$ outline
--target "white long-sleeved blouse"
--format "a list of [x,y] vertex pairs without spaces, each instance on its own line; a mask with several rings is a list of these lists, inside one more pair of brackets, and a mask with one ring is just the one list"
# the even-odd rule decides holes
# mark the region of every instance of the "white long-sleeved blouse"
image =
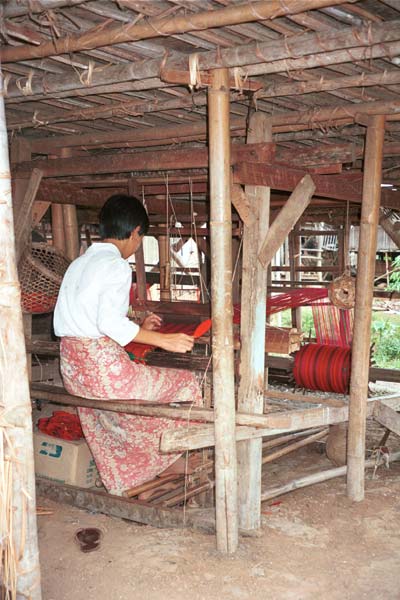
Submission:
[[127,261],[123,259],[117,247],[111,243],[95,243],[81,256],[71,263],[63,279],[54,313],[54,329],[57,336],[96,338],[107,336],[123,346],[135,338],[139,330],[139,326],[128,319],[129,295],[132,277],[131,270]]

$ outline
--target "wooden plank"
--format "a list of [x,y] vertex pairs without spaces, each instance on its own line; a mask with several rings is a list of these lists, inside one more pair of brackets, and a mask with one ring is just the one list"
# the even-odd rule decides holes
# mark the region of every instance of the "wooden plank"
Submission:
[[265,269],[269,265],[272,259],[309,204],[315,189],[315,185],[312,178],[309,175],[305,175],[296,186],[292,193],[273,222],[266,235],[258,254],[258,259]]
[[288,148],[277,148],[275,161],[278,163],[286,163],[288,167],[295,168],[305,168],[308,166],[330,164],[335,164],[336,168],[338,163],[354,163],[357,157],[361,157],[363,153],[363,147],[357,147],[351,143],[342,143],[340,144],[316,144],[312,147],[301,147],[286,149]]
[[[240,380],[238,394],[238,411],[259,414],[263,412],[264,402],[266,306],[267,274],[257,260],[257,255],[269,226],[270,200],[270,189],[266,187],[246,186],[246,196],[252,208],[254,217],[250,223],[244,225],[243,236],[241,315],[240,334],[241,340],[240,371]],[[261,522],[261,505],[260,500],[261,488],[262,444],[261,438],[244,442],[237,446],[238,463],[239,526],[243,529],[250,530],[259,529]],[[272,127],[270,119],[263,113],[259,112],[252,115],[249,123],[248,142],[272,141]]]
[[156,506],[141,501],[119,496],[112,495],[102,491],[72,486],[51,481],[37,477],[36,482],[37,495],[65,504],[76,507],[96,513],[100,513],[149,525],[160,528],[177,528],[188,527],[209,533],[213,533],[215,529],[212,511],[208,510],[173,509]]
[[383,400],[375,402],[374,407],[373,415],[375,419],[382,425],[387,428],[391,431],[400,436],[400,415],[394,409],[389,406]]
[[[263,416],[269,426],[265,428],[251,428],[244,425],[236,427],[236,440],[253,439],[260,437],[268,437],[287,432],[314,428],[348,421],[348,406],[341,407],[322,407],[268,414]],[[182,451],[214,446],[214,435],[212,426],[202,425],[197,427],[193,426],[187,429],[171,432],[166,432],[162,435],[160,449],[164,452]],[[374,402],[381,401],[395,410],[400,410],[400,394],[395,394],[388,396],[384,396],[367,399],[367,416],[373,416]],[[261,415],[252,415],[252,419],[258,419]]]
[[[263,166],[252,163],[238,162],[233,166],[233,178],[234,182],[244,185],[264,185],[279,190],[293,191],[300,181],[306,174],[306,170],[295,169],[274,165]],[[340,174],[338,175],[313,175],[312,178],[316,187],[315,191],[315,195],[340,200],[347,200],[359,203],[361,202],[362,184],[362,176],[359,174]]]

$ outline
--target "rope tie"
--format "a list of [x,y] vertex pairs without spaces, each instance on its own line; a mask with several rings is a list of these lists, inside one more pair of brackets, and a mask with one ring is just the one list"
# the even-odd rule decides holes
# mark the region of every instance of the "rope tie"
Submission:
[[2,81],[3,86],[2,95],[6,98],[8,94],[8,86],[11,78],[11,74],[8,73],[3,76]]
[[16,80],[16,85],[17,87],[24,96],[33,95],[32,86],[32,81],[34,73],[32,69],[29,73],[28,77],[26,79],[24,84],[22,83],[24,79],[25,78],[20,78]]
[[82,73],[79,74],[79,78],[82,85],[89,87],[92,85],[92,81],[93,73],[95,66],[94,61],[90,60],[89,63],[87,70]]
[[235,85],[235,89],[241,93],[243,92],[244,86],[248,78],[248,72],[244,73],[244,72],[240,67],[236,67],[233,69],[233,73]]
[[201,81],[201,75],[199,67],[199,53],[194,53],[189,56],[189,87],[191,91],[196,88],[200,87],[202,82]]

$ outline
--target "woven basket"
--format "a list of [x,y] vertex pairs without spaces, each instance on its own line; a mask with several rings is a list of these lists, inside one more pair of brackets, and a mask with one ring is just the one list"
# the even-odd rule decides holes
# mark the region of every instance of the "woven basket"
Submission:
[[69,262],[60,251],[45,243],[32,243],[32,246],[23,254],[18,267],[19,278],[21,287],[21,297],[22,309],[24,313],[46,313],[50,312],[54,309],[63,276],[69,264]]

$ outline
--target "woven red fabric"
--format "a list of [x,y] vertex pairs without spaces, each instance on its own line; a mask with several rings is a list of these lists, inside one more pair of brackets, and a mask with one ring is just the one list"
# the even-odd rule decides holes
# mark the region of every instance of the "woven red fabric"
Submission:
[[[167,323],[162,325],[158,331],[161,333],[185,333],[196,338],[200,337],[209,331],[211,327],[211,319],[207,319],[199,324],[195,323],[186,324],[178,323]],[[123,348],[132,355],[134,360],[142,361],[147,355],[151,351],[155,349],[155,346],[140,343],[132,341]]]
[[71,441],[83,438],[83,433],[78,415],[63,411],[54,411],[51,417],[47,418],[42,418],[38,420],[38,428],[41,432],[51,436]]

